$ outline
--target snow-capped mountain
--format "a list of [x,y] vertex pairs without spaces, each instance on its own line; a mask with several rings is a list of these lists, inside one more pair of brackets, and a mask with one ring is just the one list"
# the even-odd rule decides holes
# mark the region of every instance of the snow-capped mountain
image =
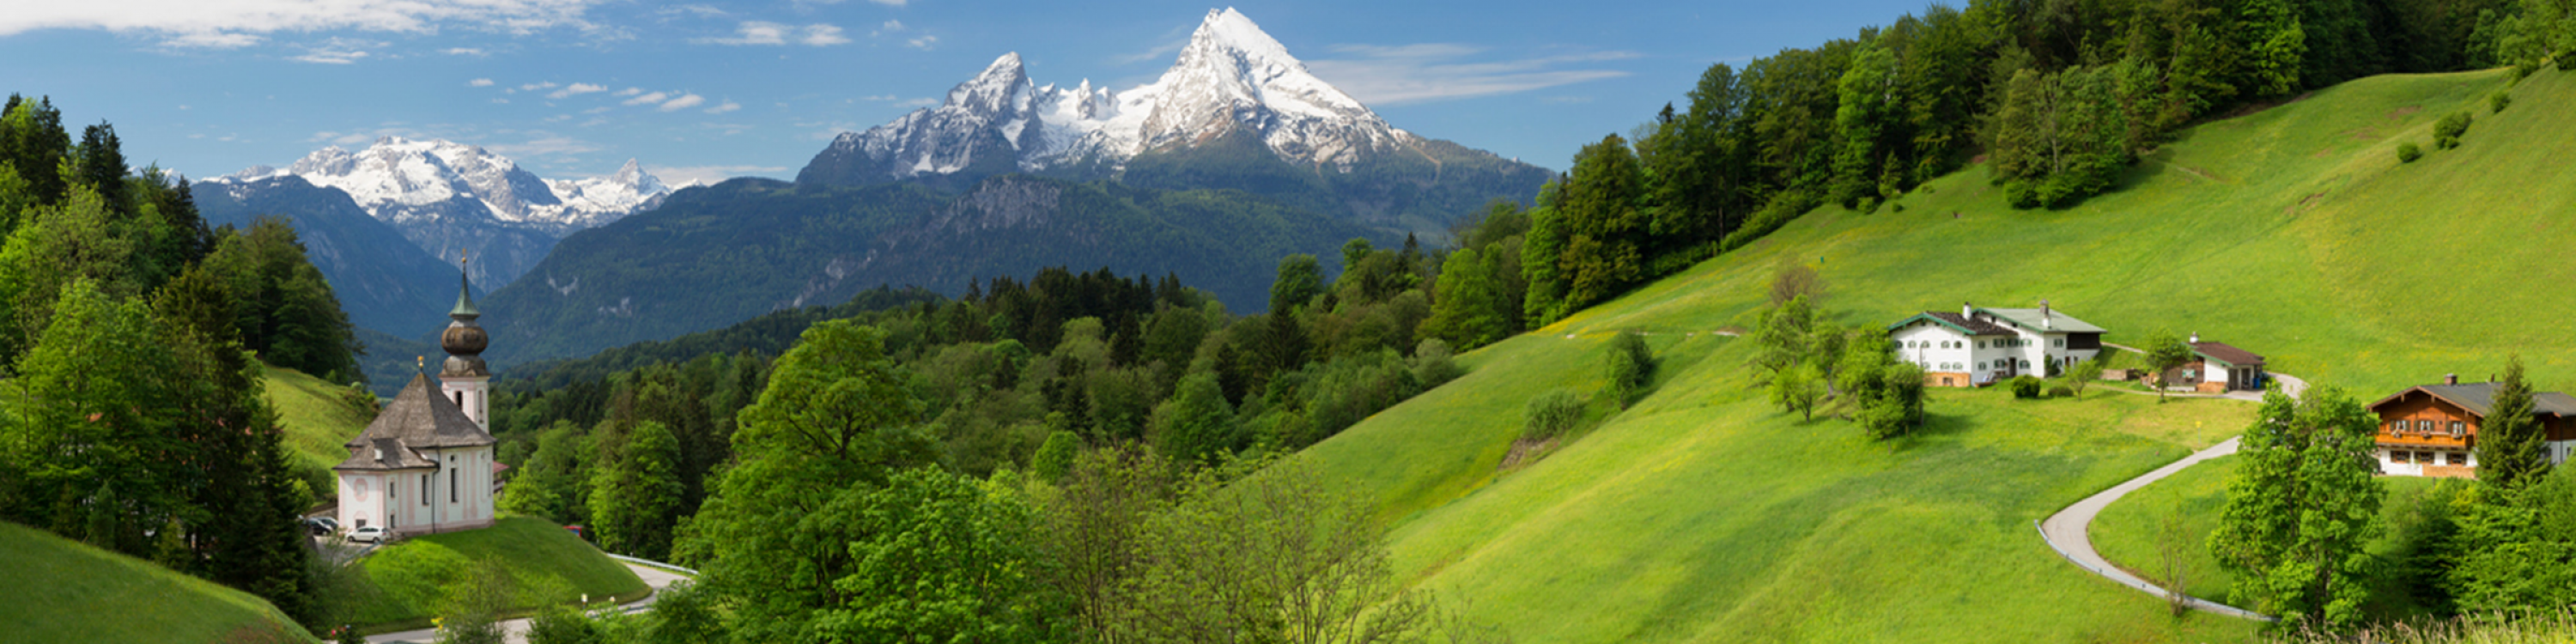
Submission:
[[385,137],[354,153],[335,146],[313,152],[284,169],[257,166],[215,181],[241,186],[276,177],[295,176],[316,187],[339,189],[371,216],[392,225],[423,250],[453,264],[461,251],[474,256],[469,268],[476,282],[496,289],[542,259],[556,241],[574,231],[602,225],[659,205],[672,190],[631,160],[614,175],[578,180],[545,180],[519,167],[514,161],[477,146],[447,141]]
[[1095,164],[1114,172],[1141,153],[1194,146],[1231,134],[1252,134],[1279,159],[1299,166],[1328,167],[1344,173],[1373,154],[1419,143],[1419,138],[1391,126],[1364,105],[1313,75],[1283,46],[1240,13],[1230,8],[1209,11],[1174,65],[1153,83],[1122,91],[1094,88],[1087,80],[1071,88],[1033,84],[1017,53],[1004,54],[974,78],[951,89],[940,106],[918,110],[886,125],[838,136],[799,177],[800,182],[867,183],[953,173],[1036,172]]

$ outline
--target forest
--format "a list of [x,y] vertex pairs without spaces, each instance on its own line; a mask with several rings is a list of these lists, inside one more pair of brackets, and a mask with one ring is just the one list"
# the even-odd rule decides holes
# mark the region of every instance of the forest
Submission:
[[330,473],[297,464],[282,441],[277,413],[263,398],[261,362],[345,380],[358,377],[352,331],[334,295],[284,221],[266,218],[245,230],[205,227],[184,180],[154,167],[131,170],[111,124],[85,126],[75,144],[50,99],[11,95],[0,129],[0,307],[0,465],[0,517],[259,595],[311,628],[322,619],[300,519],[304,509],[332,493]]

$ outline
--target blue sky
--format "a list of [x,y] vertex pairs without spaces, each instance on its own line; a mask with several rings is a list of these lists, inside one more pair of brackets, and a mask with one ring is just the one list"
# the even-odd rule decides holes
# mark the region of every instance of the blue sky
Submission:
[[[1104,3],[937,0],[768,0],[680,3],[603,0],[50,0],[0,11],[0,91],[51,95],[70,125],[114,122],[130,158],[204,178],[258,164],[283,165],[327,144],[355,149],[382,135],[448,139],[486,146],[551,179],[607,174],[632,157],[670,181],[752,175],[791,178],[837,131],[866,129],[931,102],[1005,52],[1020,52],[1036,82],[1133,87],[1159,75],[1212,4],[1158,0]],[[1560,170],[1582,144],[1642,123],[1666,102],[1679,103],[1702,69],[1853,34],[1926,6],[1922,0],[1827,0],[1686,3],[1302,1],[1233,3],[1322,77],[1368,104],[1396,126]]]

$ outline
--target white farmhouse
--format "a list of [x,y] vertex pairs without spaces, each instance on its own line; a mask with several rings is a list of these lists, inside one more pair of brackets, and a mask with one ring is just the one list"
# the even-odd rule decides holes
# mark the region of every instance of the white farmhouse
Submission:
[[2044,300],[2038,309],[1994,309],[1963,305],[1958,313],[1928,311],[1888,325],[1886,329],[1902,360],[1915,363],[1926,372],[1926,386],[1981,386],[2022,374],[2047,375],[2050,364],[2063,368],[2099,355],[2104,329],[2052,310]]
[[494,523],[492,473],[495,440],[488,431],[488,370],[479,355],[489,339],[476,322],[479,315],[467,292],[462,292],[440,344],[451,355],[442,362],[440,391],[434,393],[426,375],[417,375],[359,436],[346,443],[351,457],[333,468],[339,479],[338,521],[346,530],[379,525],[398,535],[415,535],[485,527]]

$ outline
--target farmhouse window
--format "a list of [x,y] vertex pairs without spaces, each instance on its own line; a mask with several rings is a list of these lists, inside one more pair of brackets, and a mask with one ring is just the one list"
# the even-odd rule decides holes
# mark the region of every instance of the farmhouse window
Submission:
[[2458,452],[2452,452],[2447,454],[2447,464],[2455,466],[2462,466],[2467,465],[2467,454]]
[[2451,421],[2449,424],[2449,432],[2451,436],[2458,437],[2463,435],[2465,424],[2461,421]]
[[1978,341],[1976,344],[1976,348],[1981,349],[1987,348],[1985,341]]
[[2434,430],[2434,425],[2433,421],[2427,420],[2417,420],[2415,423],[2417,432],[2429,436]]
[[2065,342],[2063,338],[2052,339],[2052,346],[2062,348],[2065,346]]

